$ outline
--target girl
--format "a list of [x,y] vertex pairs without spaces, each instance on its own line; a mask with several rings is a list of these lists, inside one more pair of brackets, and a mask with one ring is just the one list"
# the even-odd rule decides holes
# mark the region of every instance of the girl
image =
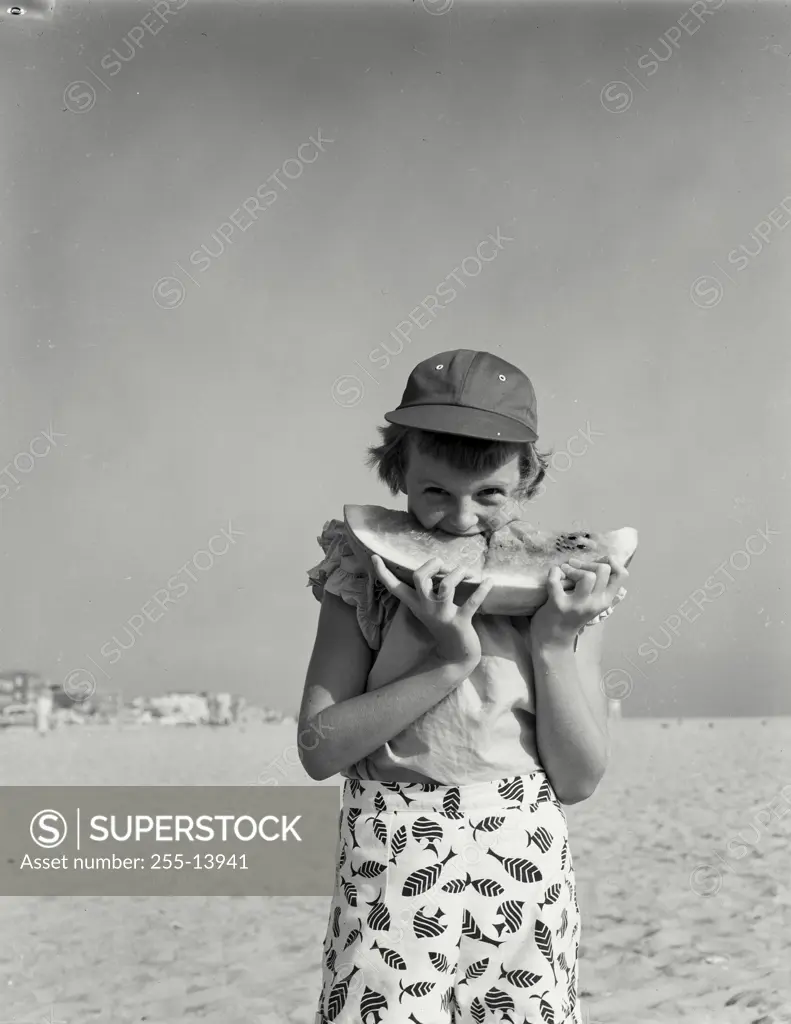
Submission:
[[[581,1024],[576,982],[580,924],[564,805],[584,800],[594,792],[608,762],[607,700],[599,682],[600,630],[582,630],[605,617],[625,594],[623,565],[571,561],[549,572],[548,599],[530,619],[479,614],[490,584],[486,579],[461,606],[453,594],[466,573],[457,567],[435,589],[431,581],[439,563],[431,559],[414,573],[414,587],[397,580],[376,556],[369,568],[352,554],[342,521],[331,520],[319,539],[326,556],[308,575],[322,609],[300,710],[299,730],[315,725],[322,741],[299,754],[306,772],[316,780],[345,775],[337,848],[336,880],[323,952],[323,985],[315,1024],[475,1024],[508,1021],[530,1024]],[[428,358],[411,372],[399,409],[386,414],[381,445],[369,448],[369,460],[393,494],[406,493],[409,510],[425,528],[463,536],[485,535],[520,516],[520,503],[537,492],[547,464],[537,450],[536,398],[531,382],[520,370],[490,353],[458,350]]]

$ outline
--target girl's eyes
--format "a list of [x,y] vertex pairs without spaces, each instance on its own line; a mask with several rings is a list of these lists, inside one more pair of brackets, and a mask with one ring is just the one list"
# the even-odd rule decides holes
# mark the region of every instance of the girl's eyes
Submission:
[[[504,492],[499,488],[494,487],[488,488],[478,492],[479,496],[503,496]],[[439,494],[443,495],[448,493],[437,487],[426,487],[424,493],[430,494]]]

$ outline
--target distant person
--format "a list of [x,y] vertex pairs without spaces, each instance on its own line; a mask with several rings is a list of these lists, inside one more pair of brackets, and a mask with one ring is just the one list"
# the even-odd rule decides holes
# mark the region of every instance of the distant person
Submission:
[[241,719],[245,708],[245,700],[241,697],[235,696],[232,701],[231,708],[231,712],[232,720],[234,724],[238,723]]
[[231,695],[228,693],[217,693],[218,721],[220,725],[229,725],[232,719],[231,712]]
[[47,734],[51,727],[52,704],[53,704],[51,691],[42,691],[37,695],[35,704],[36,726],[39,735],[43,736]]
[[[588,799],[602,778],[608,761],[608,711],[599,669],[602,626],[595,626],[624,595],[625,565],[574,559],[549,570],[547,599],[531,618],[477,614],[492,582],[484,579],[460,605],[453,600],[465,569],[452,567],[434,589],[439,560],[429,560],[413,573],[413,586],[396,578],[377,555],[370,565],[356,554],[343,519],[327,521],[319,539],[325,558],[307,574],[321,609],[300,710],[299,737],[317,735],[300,746],[300,759],[313,780],[345,775],[337,845],[340,862],[325,940],[318,1019],[360,1024],[368,995],[390,1010],[389,1021],[450,1024],[455,991],[464,1000],[455,1017],[493,1021],[497,1006],[510,1010],[510,1019],[577,1022],[580,919],[566,818],[562,806]],[[515,503],[538,493],[549,461],[537,451],[536,399],[532,384],[521,370],[490,353],[455,349],[424,360],[411,372],[401,406],[385,416],[381,445],[369,448],[369,462],[394,495],[402,492],[420,527],[457,537],[489,534],[501,526]],[[356,971],[376,984],[344,988]],[[456,970],[464,975],[462,988],[453,982]]]

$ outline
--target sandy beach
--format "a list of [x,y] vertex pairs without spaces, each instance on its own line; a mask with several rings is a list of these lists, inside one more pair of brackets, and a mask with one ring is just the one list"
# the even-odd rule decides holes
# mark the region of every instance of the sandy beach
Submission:
[[[731,1024],[791,1023],[791,889],[788,878],[791,819],[790,719],[614,721],[612,759],[607,776],[590,801],[567,808],[583,918],[581,997],[586,1024]],[[0,925],[0,1019],[19,1023],[51,1020],[74,1024],[97,1020],[123,1024],[198,1020],[215,1024],[313,1024],[328,899],[196,898],[20,898],[4,892]],[[292,725],[214,729],[121,729],[105,727],[63,729],[43,738],[21,728],[0,734],[0,779],[4,785],[245,785],[275,778],[280,785],[311,784],[296,763]]]

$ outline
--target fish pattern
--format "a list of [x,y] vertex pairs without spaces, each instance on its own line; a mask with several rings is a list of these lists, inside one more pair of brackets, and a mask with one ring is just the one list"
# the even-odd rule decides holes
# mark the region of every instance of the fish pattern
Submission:
[[336,876],[322,954],[322,986],[314,1024],[583,1024],[577,990],[580,915],[565,814],[544,771],[463,786],[346,779],[339,823]]

